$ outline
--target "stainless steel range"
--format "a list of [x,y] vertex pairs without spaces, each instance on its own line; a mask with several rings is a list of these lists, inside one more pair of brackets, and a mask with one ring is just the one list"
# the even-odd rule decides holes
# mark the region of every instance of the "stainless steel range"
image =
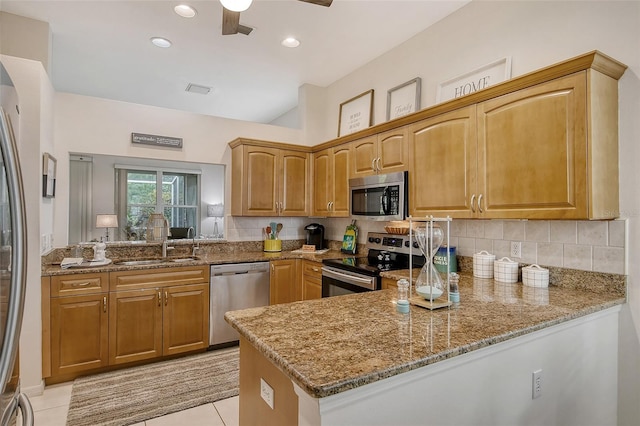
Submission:
[[[327,297],[368,291],[381,290],[381,281],[380,272],[394,270],[409,269],[410,244],[413,244],[413,252],[419,252],[415,238],[411,242],[408,235],[398,235],[370,232],[367,236],[366,246],[369,255],[365,258],[357,258],[352,256],[339,259],[324,260],[322,270],[322,297]],[[421,267],[425,262],[425,257],[413,254],[413,267]]]

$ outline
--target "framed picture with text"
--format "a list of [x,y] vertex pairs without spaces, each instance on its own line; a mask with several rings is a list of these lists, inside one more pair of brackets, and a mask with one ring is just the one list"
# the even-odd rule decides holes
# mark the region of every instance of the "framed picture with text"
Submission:
[[387,112],[386,117],[387,121],[393,119],[418,111],[420,108],[421,84],[421,77],[417,77],[413,79],[393,88],[388,90],[387,101]]
[[344,136],[369,127],[373,124],[373,100],[374,90],[372,89],[343,102],[340,106],[338,129],[338,137]]

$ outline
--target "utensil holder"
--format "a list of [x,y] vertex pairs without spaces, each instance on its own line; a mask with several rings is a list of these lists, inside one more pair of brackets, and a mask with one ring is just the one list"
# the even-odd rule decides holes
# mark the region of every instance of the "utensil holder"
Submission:
[[264,241],[264,247],[263,251],[266,252],[281,252],[282,250],[282,240],[278,239],[267,239],[265,240]]

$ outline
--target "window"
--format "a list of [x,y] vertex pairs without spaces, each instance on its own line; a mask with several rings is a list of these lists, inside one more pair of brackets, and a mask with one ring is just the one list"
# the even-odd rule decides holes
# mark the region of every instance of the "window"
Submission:
[[186,228],[193,227],[197,236],[199,229],[199,193],[199,174],[184,172],[164,170],[139,170],[131,169],[118,169],[118,178],[120,182],[117,186],[119,190],[117,197],[121,216],[126,218],[124,229],[126,240],[146,240],[146,228],[150,213],[162,213],[167,218],[170,228]]

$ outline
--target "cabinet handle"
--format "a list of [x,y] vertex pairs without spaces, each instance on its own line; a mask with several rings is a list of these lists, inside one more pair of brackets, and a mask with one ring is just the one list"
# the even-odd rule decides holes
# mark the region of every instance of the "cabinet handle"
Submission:
[[168,291],[165,291],[165,306],[167,306],[168,302]]
[[376,171],[376,158],[373,158],[372,161],[371,167],[373,171]]
[[161,306],[161,293],[162,292],[158,291],[158,306]]
[[476,212],[475,207],[475,194],[472,194],[471,199],[470,205],[471,203],[471,209],[474,214]]
[[377,171],[381,171],[381,167],[380,165],[381,159],[379,156],[377,159],[377,164],[376,169]]
[[319,269],[315,267],[314,267],[311,269],[315,272],[319,272]]
[[280,202],[279,205],[280,213],[282,213],[283,209],[283,202]]
[[481,203],[483,196],[483,194],[480,194],[478,198],[478,203],[477,201],[478,209],[479,213],[483,213],[482,206],[481,208]]
[[103,312],[106,313],[107,311],[107,298],[105,295],[103,298]]
[[330,207],[330,211],[333,211],[334,202],[332,201],[329,203]]
[[73,287],[82,287],[87,286],[91,284],[91,282],[87,281],[86,282],[76,283],[78,282],[74,282],[70,285]]

